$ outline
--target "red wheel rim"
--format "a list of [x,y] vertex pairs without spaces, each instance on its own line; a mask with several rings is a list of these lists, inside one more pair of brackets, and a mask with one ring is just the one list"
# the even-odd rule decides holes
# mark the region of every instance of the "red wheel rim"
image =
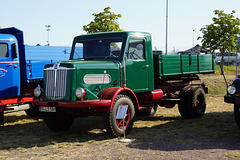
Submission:
[[127,127],[129,123],[131,118],[131,114],[129,109],[129,107],[125,116],[125,119],[116,119],[117,126],[121,129],[123,129],[123,120],[124,122],[124,128],[128,128]]

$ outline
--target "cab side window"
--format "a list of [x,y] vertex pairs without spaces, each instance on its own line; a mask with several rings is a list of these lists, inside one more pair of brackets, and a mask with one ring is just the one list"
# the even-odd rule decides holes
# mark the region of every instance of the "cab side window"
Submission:
[[9,57],[8,46],[7,44],[1,43],[0,44],[0,58],[5,58]]
[[129,43],[128,54],[127,59],[141,60],[145,59],[145,43],[143,39],[131,39]]
[[15,43],[13,44],[12,44],[11,48],[12,46],[12,53],[13,57],[12,55],[13,58],[17,58],[18,56],[17,52],[18,54],[17,47],[16,43]]

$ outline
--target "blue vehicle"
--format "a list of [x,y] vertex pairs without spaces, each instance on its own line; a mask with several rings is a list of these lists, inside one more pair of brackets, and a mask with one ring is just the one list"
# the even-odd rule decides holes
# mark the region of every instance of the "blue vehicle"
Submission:
[[22,31],[16,28],[6,28],[4,29],[0,29],[0,124],[4,124],[4,113],[16,111],[25,110],[29,116],[35,116],[37,112],[32,106],[32,102],[34,98],[33,90],[38,84],[42,84],[43,74],[43,69],[45,64],[57,62],[63,60],[68,60],[71,47],[44,46],[34,46],[24,45],[23,35]]

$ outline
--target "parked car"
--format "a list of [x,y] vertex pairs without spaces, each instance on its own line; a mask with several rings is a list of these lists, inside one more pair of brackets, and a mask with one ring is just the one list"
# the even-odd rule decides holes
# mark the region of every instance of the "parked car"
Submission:
[[[237,61],[236,60],[236,54],[232,53],[228,54],[229,53],[224,53],[224,64],[227,65],[235,65],[236,63],[236,61],[239,65],[240,61],[240,59],[238,58],[240,55],[239,53],[237,57]],[[216,55],[215,62],[216,64],[220,65],[222,57],[221,53],[217,53]]]

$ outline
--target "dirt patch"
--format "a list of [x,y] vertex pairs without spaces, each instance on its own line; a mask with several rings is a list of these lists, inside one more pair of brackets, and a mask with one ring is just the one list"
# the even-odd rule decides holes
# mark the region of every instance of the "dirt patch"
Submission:
[[240,159],[240,131],[235,123],[233,113],[233,105],[224,103],[222,97],[208,97],[206,114],[201,119],[184,119],[180,117],[177,107],[170,109],[158,108],[157,114],[153,117],[138,117],[131,132],[127,137],[131,139],[131,143],[120,143],[118,138],[114,138],[108,137],[104,128],[102,117],[89,117],[76,119],[74,124],[68,132],[53,132],[49,130],[41,119],[29,119],[24,112],[7,114],[5,118],[5,126],[0,126],[0,159],[195,159]]

